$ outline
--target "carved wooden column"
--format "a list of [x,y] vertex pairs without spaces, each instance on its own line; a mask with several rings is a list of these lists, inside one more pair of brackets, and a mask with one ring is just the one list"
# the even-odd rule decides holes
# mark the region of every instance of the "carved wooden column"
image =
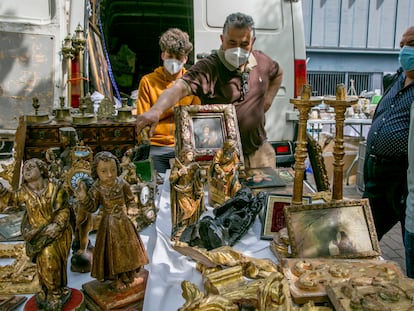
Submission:
[[298,134],[295,152],[295,162],[294,166],[295,174],[294,180],[293,191],[292,204],[296,204],[298,205],[302,204],[303,192],[303,185],[304,175],[306,167],[305,164],[305,160],[307,156],[307,139],[306,135],[307,127],[307,123],[309,116],[310,109],[315,106],[322,102],[322,97],[315,98],[311,97],[312,88],[311,85],[306,84],[303,87],[301,98],[295,99],[290,99],[290,103],[294,104],[294,105],[299,111]]
[[343,159],[345,154],[344,149],[344,128],[345,112],[347,108],[358,102],[358,98],[354,96],[346,96],[346,90],[344,84],[338,84],[336,91],[336,97],[324,97],[324,102],[328,105],[334,108],[335,114],[335,143],[333,152],[334,160],[333,167],[334,165],[333,174],[333,181],[332,200],[343,200],[343,169],[344,163]]

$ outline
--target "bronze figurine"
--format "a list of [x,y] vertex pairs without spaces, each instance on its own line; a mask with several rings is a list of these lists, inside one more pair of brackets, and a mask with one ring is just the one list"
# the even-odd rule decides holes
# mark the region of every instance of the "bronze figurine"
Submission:
[[198,221],[202,213],[205,209],[204,200],[204,189],[203,180],[201,174],[200,165],[194,161],[194,153],[193,149],[185,149],[181,151],[180,159],[176,158],[172,168],[171,173],[169,178],[171,187],[170,197],[171,197],[172,234],[172,239],[177,238],[185,228],[185,227]]
[[42,310],[61,310],[71,297],[71,289],[67,287],[67,264],[72,238],[72,232],[69,220],[70,216],[70,209],[68,205],[68,194],[59,183],[48,181],[48,168],[45,162],[37,158],[33,158],[24,162],[23,171],[24,182],[18,190],[9,192],[9,201],[13,202],[15,206],[25,205],[26,209],[21,226],[22,235],[26,243],[26,253],[36,265],[41,290],[35,295],[38,308]]
[[102,218],[97,233],[91,272],[91,276],[102,282],[107,281],[112,281],[112,287],[117,290],[121,290],[133,285],[135,279],[141,268],[149,262],[145,247],[136,228],[130,219],[128,218],[127,211],[131,209],[137,209],[137,205],[132,194],[130,186],[125,180],[120,177],[121,171],[120,163],[117,157],[108,151],[103,151],[96,154],[92,166],[92,177],[95,181],[88,191],[85,183],[80,182],[78,187],[75,191],[75,195],[82,207],[89,212],[95,212],[98,208],[102,208]]
[[208,178],[209,203],[211,206],[220,205],[233,196],[236,192],[242,188],[239,178],[239,171],[242,165],[242,164],[237,153],[236,144],[235,140],[228,139],[224,144],[223,148],[218,150],[215,154],[209,169]]

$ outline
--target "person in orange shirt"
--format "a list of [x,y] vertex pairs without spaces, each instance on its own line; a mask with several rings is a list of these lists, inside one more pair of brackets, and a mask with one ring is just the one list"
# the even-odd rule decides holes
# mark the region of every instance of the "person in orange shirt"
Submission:
[[[141,114],[147,111],[154,105],[158,98],[164,90],[172,86],[186,71],[184,67],[188,59],[188,55],[192,51],[193,46],[189,39],[188,34],[177,28],[171,28],[162,34],[160,38],[159,43],[161,50],[161,58],[163,61],[163,65],[156,68],[153,72],[143,76],[139,84],[138,95],[136,106],[136,113]],[[175,158],[174,149],[175,142],[174,137],[175,128],[174,117],[174,106],[164,112],[160,117],[160,121],[151,137],[151,142],[150,155],[154,163],[154,166],[158,173],[163,173],[170,168],[170,159]],[[182,98],[176,105],[193,105],[200,104],[199,98],[193,95]]]

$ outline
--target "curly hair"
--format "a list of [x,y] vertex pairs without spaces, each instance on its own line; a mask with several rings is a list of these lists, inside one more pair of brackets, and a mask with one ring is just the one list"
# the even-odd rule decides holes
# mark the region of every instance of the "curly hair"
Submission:
[[167,52],[174,55],[181,56],[186,56],[192,51],[193,47],[192,43],[190,42],[189,35],[185,32],[177,28],[171,28],[164,32],[161,36],[159,42],[160,47],[162,52]]

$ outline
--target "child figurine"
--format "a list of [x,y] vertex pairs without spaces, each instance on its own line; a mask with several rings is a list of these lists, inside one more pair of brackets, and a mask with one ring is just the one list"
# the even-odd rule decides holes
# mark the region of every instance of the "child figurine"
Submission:
[[90,212],[94,212],[101,206],[103,213],[97,233],[92,265],[91,276],[102,282],[104,281],[111,280],[113,289],[120,290],[131,286],[141,268],[149,262],[145,248],[137,230],[127,215],[127,209],[137,210],[137,206],[129,185],[124,179],[120,177],[121,171],[121,167],[118,158],[108,151],[103,151],[96,154],[92,166],[91,174],[95,182],[88,191],[86,185],[81,181],[75,193],[77,198],[84,209]]
[[39,280],[40,290],[34,297],[39,310],[60,311],[70,299],[72,290],[67,287],[67,262],[71,246],[72,232],[69,220],[70,214],[67,194],[57,181],[52,182],[48,180],[48,168],[45,162],[34,157],[25,162],[23,168],[23,177],[24,181],[19,189],[15,191],[4,191],[3,185],[0,184],[1,193],[8,196],[8,201],[17,206],[24,204],[26,209],[21,226],[21,232],[26,244],[26,253],[36,265],[37,273]]

